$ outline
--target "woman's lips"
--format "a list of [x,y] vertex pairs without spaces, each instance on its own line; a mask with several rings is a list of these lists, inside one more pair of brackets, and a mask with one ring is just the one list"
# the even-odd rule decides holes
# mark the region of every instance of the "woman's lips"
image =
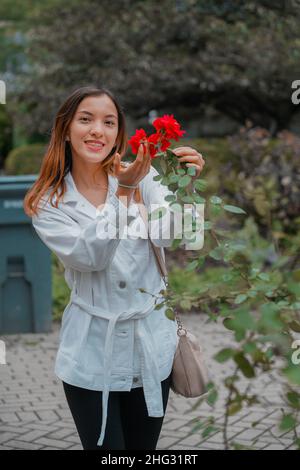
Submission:
[[104,145],[92,143],[90,142],[85,142],[85,144],[88,148],[90,151],[97,152],[101,151],[104,147]]

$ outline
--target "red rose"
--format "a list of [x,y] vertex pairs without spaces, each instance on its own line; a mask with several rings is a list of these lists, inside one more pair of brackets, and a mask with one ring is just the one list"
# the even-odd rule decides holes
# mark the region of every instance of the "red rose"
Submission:
[[131,146],[133,155],[134,154],[137,154],[140,143],[141,140],[145,140],[148,138],[144,129],[139,129],[138,131],[137,129],[135,135],[130,138],[128,142]]
[[140,129],[136,130],[135,134],[129,139],[128,143],[131,145],[132,153],[136,155],[138,152],[139,147],[142,140],[147,140],[149,143],[149,150],[151,158],[155,158],[157,156],[157,152],[164,152],[171,146],[170,139],[178,141],[181,136],[187,131],[180,130],[180,124],[174,119],[174,115],[165,115],[160,118],[154,119],[153,125],[156,129],[156,133],[154,133],[149,136],[148,137],[144,129]]
[[159,142],[160,138],[159,134],[153,133],[155,134],[151,134],[147,139],[149,143],[149,150],[151,158],[153,158],[156,156],[157,148],[158,147],[156,147]]
[[165,115],[160,118],[158,118],[153,121],[153,125],[157,131],[158,132],[162,132],[162,133],[166,139],[173,139],[177,141],[179,140],[179,138],[183,136],[183,134],[187,131],[184,131],[180,130],[180,124],[174,119],[174,115],[173,114],[171,115]]

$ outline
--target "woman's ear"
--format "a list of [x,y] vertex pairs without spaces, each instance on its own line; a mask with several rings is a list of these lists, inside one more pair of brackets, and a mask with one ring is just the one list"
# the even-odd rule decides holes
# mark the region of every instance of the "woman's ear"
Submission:
[[68,137],[67,135],[65,140],[67,141],[70,141],[69,135]]

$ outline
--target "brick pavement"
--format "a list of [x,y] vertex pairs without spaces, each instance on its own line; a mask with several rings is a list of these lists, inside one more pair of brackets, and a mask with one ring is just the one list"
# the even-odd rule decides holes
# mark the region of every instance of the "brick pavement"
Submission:
[[[71,415],[67,406],[61,383],[55,376],[53,370],[58,341],[59,324],[54,324],[51,334],[35,334],[7,335],[1,338],[6,343],[6,365],[0,365],[0,387],[1,391],[0,410],[0,450],[24,449],[31,450],[56,450],[60,449],[75,450],[82,449]],[[192,432],[196,420],[202,420],[211,415],[216,418],[216,425],[221,425],[224,419],[223,410],[226,390],[222,386],[222,380],[230,368],[230,363],[219,364],[211,358],[219,349],[230,346],[231,333],[226,331],[222,325],[213,323],[205,323],[206,317],[191,313],[185,319],[185,325],[197,334],[205,351],[207,362],[213,380],[218,384],[220,397],[214,410],[205,403],[191,409],[197,403],[197,399],[186,399],[171,392],[165,419],[157,448],[167,450],[200,450],[223,449],[222,432],[218,430],[204,438],[200,431]],[[253,389],[261,398],[262,403],[243,410],[229,419],[228,434],[229,439],[245,446],[254,445],[254,449],[294,449],[292,433],[279,431],[277,423],[283,407],[281,382],[270,374],[255,380]],[[256,427],[252,426],[252,422],[257,422]]]

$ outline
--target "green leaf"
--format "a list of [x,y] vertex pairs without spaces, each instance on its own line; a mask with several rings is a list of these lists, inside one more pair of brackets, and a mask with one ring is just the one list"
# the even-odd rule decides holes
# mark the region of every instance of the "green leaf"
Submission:
[[218,393],[217,390],[213,389],[209,394],[206,399],[207,403],[211,406],[213,406],[216,401],[218,397]]
[[204,427],[207,423],[206,421],[198,421],[194,427],[193,425],[192,432],[193,433],[194,433],[198,431],[200,429]]
[[209,252],[209,256],[212,258],[216,260],[222,260],[224,255],[223,256],[223,252],[222,247],[218,246]]
[[160,309],[164,306],[164,302],[158,304],[156,304],[154,308],[155,310],[159,310]]
[[289,292],[290,292],[295,295],[295,296],[300,297],[300,283],[298,282],[293,282],[289,281],[288,284],[288,288]]
[[193,176],[197,175],[196,174],[196,168],[194,167],[188,167],[187,174]]
[[270,279],[270,277],[268,273],[265,273],[263,272],[259,274],[258,277],[259,278],[264,281],[267,281],[267,283]]
[[253,298],[257,297],[257,291],[253,290],[249,290],[247,295],[249,295],[247,296]]
[[224,326],[229,329],[237,332],[239,337],[243,338],[243,333],[247,330],[256,331],[256,324],[251,314],[245,306],[241,306],[240,309],[237,309],[231,313],[232,318],[229,318],[224,321]]
[[211,215],[215,216],[218,216],[220,213],[222,209],[221,205],[213,205],[210,210],[211,214]]
[[199,195],[195,193],[193,193],[192,196],[193,197],[193,201],[199,204],[204,204],[206,202],[205,198],[204,198]]
[[229,416],[231,416],[235,414],[241,410],[242,408],[242,403],[240,402],[232,402],[228,407],[228,408],[227,412]]
[[296,426],[297,422],[293,416],[292,414],[288,414],[284,416],[283,417],[279,426],[280,430],[287,430],[292,429]]
[[298,451],[300,448],[300,438],[296,438],[298,439],[295,439],[294,444],[297,445]]
[[167,318],[171,320],[175,320],[175,314],[173,309],[169,308],[167,310],[166,308],[165,314]]
[[300,409],[300,398],[299,393],[295,392],[288,392],[287,394],[287,398],[291,406],[297,409]]
[[170,203],[170,208],[173,212],[177,212],[182,213],[182,208],[181,204],[180,204],[177,202],[172,203],[174,202]]
[[187,175],[186,175],[182,177],[181,177],[178,183],[178,186],[181,188],[183,188],[189,185],[191,181],[191,177]]
[[210,198],[210,202],[213,204],[220,204],[222,203],[222,199],[220,197],[216,196],[211,196]]
[[252,354],[258,350],[256,344],[254,342],[250,342],[245,344],[244,343],[243,348],[244,352],[247,353]]
[[284,326],[284,322],[281,320],[280,315],[279,307],[275,304],[270,302],[262,304],[260,309],[261,311],[261,317],[259,321],[259,326],[268,331],[281,331]]
[[300,385],[300,369],[299,364],[289,364],[289,366],[282,371],[283,373],[288,379],[291,383],[298,385]]
[[205,180],[201,179],[198,179],[194,181],[194,186],[196,190],[202,191],[206,190],[207,186],[207,182]]
[[[164,206],[154,209],[151,213],[151,220],[155,220],[161,218],[165,215],[167,211],[166,207],[162,207]],[[149,215],[150,217],[150,214]]]
[[244,329],[237,329],[235,332],[235,340],[238,342],[242,341],[245,338],[246,334],[246,330]]
[[198,265],[198,260],[194,260],[190,263],[189,263],[185,269],[185,271],[188,271],[186,272],[194,270]]
[[214,357],[214,359],[218,362],[223,363],[232,358],[236,351],[234,349],[230,348],[225,348],[218,352]]
[[176,196],[174,195],[167,195],[164,199],[169,202],[170,201],[176,201]]
[[232,213],[241,214],[246,214],[246,212],[242,209],[236,206],[230,205],[225,205],[223,206],[224,210],[225,210]]
[[234,331],[233,319],[228,317],[224,319],[223,324],[227,330]]
[[169,176],[169,179],[170,183],[177,183],[180,178],[180,176],[175,174],[173,174]]
[[244,352],[239,352],[234,356],[234,360],[243,374],[246,378],[251,378],[255,377],[255,373],[254,369],[248,360],[243,353]]
[[183,202],[188,203],[193,203],[194,201],[194,197],[189,195],[185,196],[183,196],[182,199]]
[[234,303],[236,304],[240,304],[246,300],[247,299],[247,295],[245,294],[240,294],[234,299]]
[[210,435],[212,433],[218,430],[219,429],[214,426],[211,425],[207,426],[205,430],[202,433],[202,437],[206,437]]

